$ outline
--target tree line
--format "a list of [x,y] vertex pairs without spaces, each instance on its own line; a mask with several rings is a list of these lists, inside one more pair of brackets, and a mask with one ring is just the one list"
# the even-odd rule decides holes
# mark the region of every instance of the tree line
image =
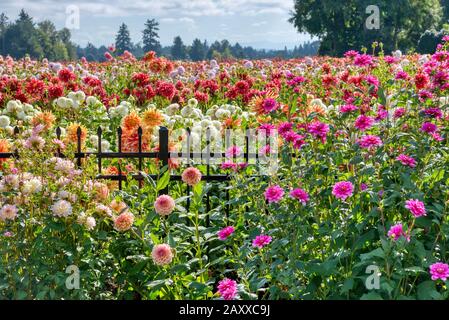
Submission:
[[[326,55],[340,56],[348,50],[359,50],[363,47],[370,48],[373,42],[381,42],[386,53],[399,49],[405,52],[416,51],[423,53],[429,53],[434,52],[437,44],[441,39],[443,35],[448,33],[449,27],[447,23],[449,19],[449,0],[344,0],[340,1],[330,0],[294,0],[294,9],[291,14],[290,21],[299,32],[306,32],[319,38],[321,42],[319,49],[319,54]],[[366,21],[375,18],[379,23],[378,28],[367,27]],[[374,4],[379,10],[369,10]]]
[[[190,45],[185,44],[180,36],[176,36],[171,46],[162,46],[159,37],[159,23],[154,19],[149,19],[144,23],[141,42],[133,43],[128,27],[125,23],[121,23],[115,38],[115,54],[119,55],[126,51],[130,52],[139,59],[147,52],[154,51],[159,55],[178,60],[187,60],[200,61],[206,59],[228,59],[232,58],[245,59],[283,58],[285,59],[316,55],[320,43],[316,41],[303,43],[291,49],[274,50],[256,49],[250,46],[243,46],[238,43],[232,44],[227,40],[216,41],[209,44],[206,40],[194,39]],[[49,19],[35,24],[32,17],[22,9],[16,21],[10,21],[5,13],[0,13],[0,54],[4,56],[9,55],[15,58],[21,58],[25,56],[40,59],[46,58],[52,61],[64,61],[73,60],[83,57],[90,61],[106,61],[105,53],[111,50],[104,45],[98,47],[89,42],[84,48],[72,42],[70,29],[64,28],[59,31]]]
[[[190,45],[184,43],[180,36],[174,37],[172,46],[161,46],[159,35],[159,23],[154,19],[148,19],[142,32],[142,41],[136,44],[132,42],[128,26],[124,23],[121,24],[115,38],[115,46],[116,54],[121,54],[125,51],[129,51],[137,57],[143,56],[146,52],[155,51],[159,56],[163,56],[177,60],[184,60],[201,61],[207,59],[228,59],[232,58],[245,59],[283,58],[285,59],[316,55],[319,47],[319,41],[306,42],[291,49],[274,50],[256,49],[250,46],[243,46],[238,43],[232,44],[227,40],[216,41],[209,44],[206,40],[194,39]],[[104,61],[104,53],[109,49],[104,46],[97,48],[90,42],[85,48],[77,47],[78,56],[84,56],[89,60]]]
[[11,22],[5,13],[0,14],[0,55],[9,55],[16,58],[20,58],[28,55],[32,57],[41,59],[45,57],[51,60],[72,60],[77,58],[77,49],[74,43],[71,42],[71,33],[69,29],[65,28],[57,30],[54,24],[49,20],[45,20],[36,24],[33,21],[32,17],[22,9],[16,21]]

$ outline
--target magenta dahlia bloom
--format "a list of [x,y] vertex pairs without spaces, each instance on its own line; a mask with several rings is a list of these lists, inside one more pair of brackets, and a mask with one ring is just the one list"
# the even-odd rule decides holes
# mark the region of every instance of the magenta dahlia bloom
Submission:
[[269,203],[278,203],[282,198],[284,194],[284,191],[280,186],[276,185],[274,186],[272,186],[268,187],[264,193],[265,198],[268,202]]
[[309,200],[309,196],[307,192],[302,189],[298,188],[296,189],[295,189],[290,192],[290,196],[295,199],[299,200],[301,203],[305,205]]
[[284,138],[286,142],[293,143],[298,139],[300,139],[302,136],[297,133],[293,131],[287,131],[289,132],[285,132],[282,137]]
[[361,148],[369,149],[369,148],[382,146],[382,141],[378,136],[370,135],[365,135],[360,138],[358,142]]
[[326,139],[327,134],[329,131],[329,125],[318,121],[315,122],[309,125],[308,130],[315,138],[319,138],[324,142]]
[[449,276],[449,265],[441,262],[438,262],[431,265],[430,268],[431,279],[435,281],[439,279],[446,281]]
[[400,223],[397,224],[392,226],[388,232],[388,237],[391,238],[396,241],[402,236],[406,238],[408,242],[409,240],[410,242],[410,238],[403,229],[403,225]]
[[234,300],[237,295],[237,285],[236,281],[226,278],[219,282],[217,289],[218,289],[218,294],[225,300]]
[[396,74],[395,79],[398,80],[408,80],[410,77],[407,72],[403,71],[400,71]]
[[218,238],[223,241],[225,240],[234,233],[235,229],[233,226],[229,226],[224,228],[218,232]]
[[405,208],[406,208],[412,213],[415,218],[420,218],[418,217],[426,216],[426,210],[423,202],[420,201],[415,199],[409,199],[411,200],[407,200],[406,203]]
[[349,50],[351,51],[347,51],[344,55],[345,57],[350,58],[354,58],[359,55],[359,52],[354,50]]
[[355,57],[354,62],[355,65],[358,66],[364,67],[365,66],[372,66],[374,62],[372,56],[365,54],[360,54]]
[[252,246],[261,249],[267,245],[272,241],[272,237],[267,235],[258,235],[260,236],[256,236],[252,243]]
[[221,168],[222,170],[226,170],[230,169],[235,170],[237,169],[237,164],[231,161],[226,161],[221,164]]
[[436,118],[439,119],[443,117],[443,113],[440,108],[436,107],[432,107],[434,108],[428,108],[423,110],[423,114],[427,116],[432,118]]
[[403,108],[399,108],[395,109],[393,116],[396,119],[400,118],[406,114],[406,110]]
[[416,160],[413,158],[404,154],[401,154],[395,159],[400,162],[405,166],[408,166],[412,168],[414,168],[416,165]]
[[290,122],[283,122],[278,125],[278,131],[281,136],[284,136],[286,133],[291,131],[293,127],[293,124]]
[[354,111],[358,109],[357,106],[356,106],[352,104],[347,104],[342,106],[341,106],[339,110],[340,110],[341,113],[348,113]]
[[354,187],[352,183],[348,181],[343,181],[335,184],[333,188],[332,193],[335,197],[344,200],[353,195]]
[[428,122],[424,122],[421,127],[421,131],[428,133],[433,133],[437,131],[437,127],[434,123]]
[[372,75],[367,75],[365,78],[365,80],[368,84],[373,85],[377,87],[378,87],[380,83],[378,78]]
[[356,128],[362,131],[364,131],[370,128],[371,128],[374,123],[374,119],[372,117],[364,115],[360,115],[356,120],[354,125],[355,125]]
[[271,98],[268,98],[264,100],[262,107],[265,113],[269,113],[277,109],[278,105],[275,99]]

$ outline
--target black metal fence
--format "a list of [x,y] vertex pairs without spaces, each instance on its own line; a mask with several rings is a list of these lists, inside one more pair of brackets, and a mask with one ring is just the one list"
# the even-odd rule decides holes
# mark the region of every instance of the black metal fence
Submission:
[[[137,130],[138,142],[138,148],[137,152],[124,152],[122,149],[122,129],[118,128],[116,133],[118,152],[102,151],[102,143],[103,131],[100,126],[97,130],[98,143],[96,152],[83,152],[82,144],[82,131],[79,126],[76,133],[77,136],[75,157],[77,166],[81,167],[83,159],[92,156],[97,157],[98,169],[98,174],[96,178],[114,181],[117,181],[119,190],[122,190],[122,183],[127,180],[128,176],[123,173],[120,163],[117,167],[118,171],[117,175],[107,175],[103,174],[103,161],[106,159],[130,159],[137,160],[137,173],[130,175],[133,179],[139,182],[139,187],[141,188],[145,179],[143,172],[143,164],[145,159],[157,159],[160,163],[160,168],[168,166],[170,159],[186,159],[189,166],[194,159],[201,159],[205,160],[206,172],[202,174],[202,180],[209,182],[228,182],[231,176],[227,174],[211,174],[211,165],[210,160],[217,156],[226,159],[226,152],[221,152],[218,154],[211,152],[211,137],[209,128],[206,132],[206,145],[205,152],[191,152],[190,143],[190,137],[191,133],[190,129],[186,129],[187,133],[187,148],[188,152],[169,152],[169,130],[165,127],[159,127],[159,150],[156,152],[144,152],[142,145],[143,130],[140,126]],[[245,129],[245,143],[244,152],[240,155],[244,160],[244,164],[248,165],[250,158],[258,160],[261,156],[258,152],[250,153],[249,146],[249,131]],[[7,158],[18,157],[17,153],[11,152],[7,153],[0,153],[0,159]],[[226,213],[229,214],[229,188],[226,188]],[[182,177],[178,174],[170,174],[170,181],[181,181]],[[206,195],[206,209],[208,213],[211,209],[209,192]],[[57,138],[61,139],[62,130],[57,126],[56,131]],[[168,184],[159,194],[168,194],[169,190]],[[65,157],[59,148],[55,155],[59,157]],[[149,176],[155,181],[160,175],[150,174]],[[19,134],[19,129],[15,126],[14,131],[15,136]],[[186,190],[188,196],[191,191],[191,187],[187,185]],[[190,198],[187,201],[187,210],[190,206]],[[236,154],[232,159],[236,164]],[[269,144],[268,134],[265,143]],[[231,139],[227,134],[226,140]]]

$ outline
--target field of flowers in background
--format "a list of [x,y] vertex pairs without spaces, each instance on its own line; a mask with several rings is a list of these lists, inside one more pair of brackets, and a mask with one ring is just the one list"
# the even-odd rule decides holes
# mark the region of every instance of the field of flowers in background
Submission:
[[[57,63],[0,57],[0,153],[17,152],[16,159],[0,158],[0,299],[449,299],[448,235],[449,165],[448,125],[449,85],[449,53],[444,43],[433,56],[384,54],[375,46],[376,55],[350,51],[342,59],[321,57],[292,60],[176,62],[157,57],[151,51],[140,62],[127,52],[119,57],[107,53],[107,63]],[[232,175],[230,183],[201,181],[206,172],[204,164],[190,165],[171,158],[167,169],[155,159],[143,162],[143,185],[129,178],[118,191],[117,182],[97,179],[96,157],[84,159],[79,168],[74,160],[78,127],[83,151],[117,151],[119,142],[124,152],[138,152],[138,127],[142,128],[142,151],[159,151],[158,129],[162,125],[170,130],[170,151],[179,150],[187,135],[174,133],[179,129],[191,128],[191,144],[204,148],[200,138],[207,129],[212,139],[217,139],[227,129],[251,128],[278,135],[279,165],[276,170],[260,176],[257,166],[244,164],[239,143],[225,151],[230,158],[212,168],[213,172]],[[103,160],[102,174],[117,174],[119,165],[128,176],[137,173],[138,163],[131,159]],[[74,265],[79,272],[80,288],[68,288],[66,269]],[[182,174],[182,181],[168,181],[170,173]],[[270,146],[259,145],[260,154],[270,154]],[[98,141],[97,128],[102,127],[102,141]],[[159,194],[169,184],[169,196]],[[56,127],[62,128],[60,138],[56,134]],[[121,142],[115,132],[121,127]],[[207,194],[212,205],[205,207]]]

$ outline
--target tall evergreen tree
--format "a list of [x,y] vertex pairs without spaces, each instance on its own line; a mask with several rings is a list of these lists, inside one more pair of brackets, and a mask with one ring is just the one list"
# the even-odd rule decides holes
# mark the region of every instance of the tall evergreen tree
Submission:
[[211,44],[207,53],[207,59],[211,59],[218,55],[221,51],[221,46],[220,42],[216,41]]
[[448,24],[449,22],[449,0],[441,0],[441,4],[443,11],[443,23]]
[[5,31],[8,26],[8,23],[9,19],[5,13],[1,13],[0,16],[0,35],[2,35]]
[[231,47],[231,52],[233,57],[240,59],[244,58],[244,54],[242,46],[237,42],[234,46]]
[[9,23],[8,21],[9,19],[5,13],[1,13],[0,16],[0,54],[4,55],[4,44],[5,38],[4,40],[4,35],[8,27]]
[[131,51],[132,47],[132,43],[131,41],[129,29],[125,23],[122,23],[116,36],[115,46],[118,54],[123,54],[125,50],[130,51]]
[[21,58],[27,55],[29,55],[34,58],[41,58],[45,55],[39,43],[38,35],[31,17],[22,9],[17,20],[7,28],[4,34],[4,51],[12,56],[16,58]]
[[148,19],[145,24],[145,28],[143,31],[143,36],[142,40],[143,44],[143,49],[145,52],[154,51],[159,54],[160,53],[161,45],[159,41],[159,37],[158,33],[159,29],[159,23],[154,19]]
[[193,42],[189,53],[190,57],[193,61],[201,61],[205,59],[206,52],[204,44],[200,40],[196,38]]
[[180,36],[176,36],[174,39],[173,45],[171,49],[171,54],[174,60],[182,60],[187,58],[187,51],[185,46]]

